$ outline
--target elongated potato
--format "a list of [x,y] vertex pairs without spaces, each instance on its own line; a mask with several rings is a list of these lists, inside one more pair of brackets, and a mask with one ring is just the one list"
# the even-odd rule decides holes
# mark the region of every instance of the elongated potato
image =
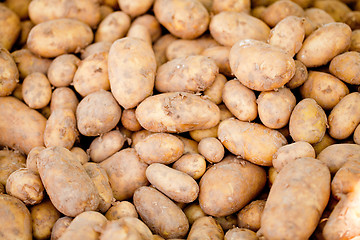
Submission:
[[345,17],[348,12],[351,12],[351,9],[342,1],[335,1],[337,2],[331,1],[327,1],[317,0],[313,2],[313,7],[321,9],[328,13],[336,22],[344,22]]
[[188,153],[186,154],[185,154],[172,165],[173,168],[177,170],[181,171],[189,175],[195,179],[196,180],[198,179],[205,173],[206,169],[206,162],[204,158],[204,157],[199,154],[195,153]]
[[189,227],[188,221],[184,212],[169,199],[164,195],[155,189],[148,187],[143,186],[137,189],[134,194],[133,200],[136,208],[138,212],[142,219],[149,228],[155,233],[160,235],[165,238],[180,238],[185,237],[188,231]]
[[126,109],[135,107],[148,96],[152,94],[154,83],[156,67],[156,62],[153,50],[150,45],[141,40],[130,38],[123,38],[114,42],[110,50],[108,60],[108,67],[110,84],[112,93],[120,105]]
[[230,155],[223,160],[207,170],[201,179],[200,184],[199,203],[204,212],[207,214],[218,217],[229,215],[238,211],[254,198],[262,189],[265,185],[266,181],[266,173],[264,169],[259,166],[238,158],[234,155]]
[[304,16],[304,11],[299,5],[292,1],[288,0],[281,0],[273,3],[265,10],[262,16],[262,19],[271,27],[273,27],[278,23],[285,18],[289,16],[295,16],[300,17]]
[[213,0],[212,3],[211,8],[212,12],[213,12],[216,14],[220,12],[227,11],[244,12],[249,13],[250,11],[251,0],[225,0]]
[[118,39],[123,38],[126,34],[129,29],[131,21],[130,17],[125,13],[121,11],[116,11],[112,13],[110,13],[104,20],[103,19],[99,25],[95,34],[95,42],[101,42],[103,41],[112,43]]
[[33,147],[44,146],[43,135],[46,123],[46,119],[41,114],[25,105],[25,104],[13,97],[0,97],[0,145],[6,146],[17,149],[22,152],[28,154]]
[[231,69],[242,84],[251,89],[259,91],[267,91],[279,88],[285,85],[295,74],[295,61],[281,49],[266,43],[251,39],[249,40],[243,40],[236,43],[231,49],[229,57],[230,65]]
[[75,114],[79,101],[73,90],[67,87],[59,87],[61,88],[56,88],[53,92],[51,97],[50,108],[51,113],[57,109],[63,109],[61,108],[71,109]]
[[43,57],[51,58],[52,57],[56,57],[62,54],[68,53],[79,52],[83,48],[90,44],[93,39],[93,34],[89,26],[84,23],[74,19],[67,19],[59,19],[47,21],[39,24],[32,28],[29,34],[27,42],[28,49],[32,52]]
[[258,233],[266,238],[277,239],[308,239],[314,231],[327,204],[330,196],[330,185],[331,177],[328,168],[321,162],[313,158],[300,158],[284,166],[276,178],[274,183],[271,188],[261,219],[261,227]]
[[10,50],[16,41],[20,32],[21,28],[20,21],[19,17],[14,12],[4,5],[0,5],[0,27],[1,25],[0,34],[0,45],[4,48],[10,51]]
[[51,99],[51,94],[52,92],[50,83],[48,79],[45,75],[41,73],[36,72],[28,75],[24,80],[22,86],[22,94],[25,102],[30,108],[37,109],[42,108],[48,105]]
[[220,120],[220,110],[213,102],[203,99],[197,95],[183,92],[173,92],[171,93],[164,93],[149,97],[142,102],[136,109],[136,116],[141,126],[146,129],[153,132],[184,132],[194,130],[211,128],[217,125]]
[[[59,147],[50,147],[40,152],[38,156],[37,165],[40,177],[49,196],[53,204],[59,211],[65,215],[73,217],[85,211],[89,211],[96,210],[99,204],[99,198],[94,184],[79,161],[75,158],[71,152],[65,148]],[[73,195],[75,191],[77,195]]]
[[335,21],[332,16],[322,9],[318,8],[307,8],[309,9],[305,9],[305,17],[308,18],[315,27],[316,29],[328,23],[335,22]]
[[13,92],[16,87],[16,85],[19,80],[19,72],[13,58],[12,57],[8,51],[4,48],[0,48],[0,66],[1,64],[3,70],[1,71],[0,76],[1,85],[0,86],[0,97],[3,97],[9,95]]
[[52,61],[49,67],[47,75],[50,83],[54,86],[57,87],[66,87],[70,85],[73,81],[74,76],[78,67],[80,63],[80,59],[74,55],[72,54],[65,54],[57,57]]
[[257,231],[260,229],[261,225],[261,218],[266,201],[264,200],[256,200],[245,206],[242,210],[241,209],[237,215],[237,225],[241,228],[247,228],[253,231]]
[[204,217],[198,218],[193,224],[190,230],[189,234],[187,238],[188,240],[207,239],[218,240],[222,240],[224,236],[224,233],[222,228],[216,220],[210,216],[206,216]]
[[152,45],[152,42],[150,33],[147,27],[143,25],[137,24],[132,24],[129,29],[127,35],[127,37],[141,40],[150,45]]
[[217,138],[213,137],[202,138],[198,145],[198,150],[201,155],[205,157],[205,159],[211,163],[215,163],[220,162],[223,158],[225,153],[224,148],[220,141]]
[[125,201],[117,201],[113,203],[113,204],[106,213],[105,216],[108,220],[116,220],[125,217],[129,217],[138,218],[138,215],[136,211],[135,207],[131,202]]
[[287,143],[285,137],[280,132],[268,128],[262,125],[255,123],[243,122],[232,118],[224,120],[220,123],[218,131],[218,138],[227,149],[234,154],[239,156],[253,163],[264,166],[272,166],[272,156],[279,148]]
[[332,74],[339,78],[347,83],[352,84],[359,85],[360,83],[360,68],[358,64],[360,60],[360,52],[351,51],[339,55],[333,58],[331,62],[330,63],[329,69]]
[[[166,50],[166,56],[168,60],[172,60],[177,58],[181,58],[188,57],[194,55],[200,55],[205,48],[206,47],[202,45],[200,41],[201,38],[199,38],[194,40],[180,39],[176,40],[169,45]],[[213,39],[214,43],[216,43],[215,39],[214,41]]]

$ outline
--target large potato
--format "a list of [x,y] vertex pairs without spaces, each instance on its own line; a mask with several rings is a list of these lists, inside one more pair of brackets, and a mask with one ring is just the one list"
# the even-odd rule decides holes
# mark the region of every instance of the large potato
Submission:
[[295,75],[295,63],[293,59],[281,49],[266,43],[255,40],[243,40],[236,43],[231,49],[229,57],[230,66],[235,75],[243,85],[251,89],[259,91],[267,91],[279,88],[285,85]]
[[315,2],[314,0],[313,7],[316,8],[321,9],[328,13],[335,21],[340,22],[344,22],[346,14],[352,11],[351,10],[343,1],[330,1],[316,0]]
[[0,48],[0,65],[2,66],[2,70],[0,73],[0,82],[1,80],[0,89],[0,97],[3,97],[9,95],[13,92],[16,87],[16,85],[19,80],[19,72],[13,58],[7,50],[3,48]]
[[116,40],[124,37],[129,29],[131,21],[130,17],[125,13],[121,11],[116,11],[112,13],[111,13],[102,21],[101,22],[98,27],[95,34],[95,42],[100,42],[104,41],[112,43]]
[[26,163],[25,156],[18,152],[19,151],[14,151],[7,149],[2,149],[4,150],[0,150],[0,184],[4,185],[5,187],[8,178],[13,172],[21,168],[24,168]]
[[0,45],[4,48],[8,50],[10,50],[14,44],[17,39],[21,29],[20,20],[18,16],[11,10],[5,6],[4,5],[0,5]]
[[211,128],[217,125],[220,120],[220,110],[213,102],[204,99],[197,95],[183,92],[173,92],[171,93],[165,93],[149,97],[142,102],[136,109],[136,116],[141,126],[146,129],[153,132],[184,132],[194,130]]
[[329,69],[332,74],[339,78],[347,83],[351,84],[360,85],[360,68],[359,64],[360,60],[360,53],[355,51],[351,51],[339,55],[333,58],[331,62],[330,63]]
[[156,67],[156,62],[153,50],[150,45],[143,41],[138,39],[128,38],[129,37],[116,40],[111,47],[108,59],[108,67],[110,84],[112,93],[120,105],[126,109],[135,107],[148,96],[152,94],[154,83]]
[[210,240],[223,240],[224,234],[222,227],[217,222],[215,219],[209,216],[203,216],[205,217],[198,218],[193,224],[190,230],[189,234],[187,238],[189,240],[195,240],[199,239]]

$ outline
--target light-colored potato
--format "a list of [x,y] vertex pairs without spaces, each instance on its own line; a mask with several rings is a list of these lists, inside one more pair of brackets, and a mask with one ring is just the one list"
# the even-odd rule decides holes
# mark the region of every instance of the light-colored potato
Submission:
[[134,229],[139,235],[141,240],[153,240],[153,235],[151,231],[146,224],[137,218],[131,217],[125,217],[118,220],[112,222],[116,222],[120,225],[126,226]]
[[115,127],[119,121],[121,116],[121,109],[111,93],[107,91],[103,90],[99,90],[86,96],[86,97],[81,100],[77,107],[76,112],[76,116],[78,129],[80,133],[86,136],[96,136],[105,133],[109,131]]
[[328,117],[329,121],[328,120],[329,126],[329,132],[330,136],[336,139],[345,139],[351,135],[354,131],[357,126],[360,122],[360,92],[353,92],[344,97],[340,101],[332,110]]
[[360,85],[360,68],[359,64],[360,60],[360,53],[358,52],[353,51],[349,51],[334,57],[330,63],[329,69],[331,73],[340,79],[347,83],[351,84]]
[[28,154],[26,160],[26,168],[30,171],[38,175],[39,173],[37,167],[37,161],[38,155],[41,151],[45,149],[45,147],[43,146],[38,146],[40,147],[35,147],[31,149],[31,150]]
[[225,237],[224,235],[224,240],[256,240],[260,239],[256,236],[256,233],[248,229],[244,228],[233,228],[226,232]]
[[80,59],[74,55],[72,54],[64,54],[55,58],[50,65],[47,74],[49,81],[53,86],[58,87],[65,87],[69,86],[72,82],[76,71],[80,63]]
[[50,200],[45,200],[39,204],[31,207],[30,211],[32,220],[32,230],[34,238],[40,240],[44,239],[48,239],[50,238],[52,229],[56,221],[60,218],[60,214],[57,210],[52,204]]
[[82,148],[78,147],[73,147],[70,151],[72,152],[74,156],[82,165],[88,162],[89,160],[89,156]]
[[24,80],[22,86],[22,94],[25,102],[30,108],[37,109],[42,108],[48,105],[51,99],[51,95],[52,91],[51,86],[49,81],[45,75],[41,73],[36,72],[28,75]]
[[237,42],[231,49],[229,57],[230,66],[235,75],[243,85],[251,89],[259,91],[267,91],[279,88],[285,85],[295,75],[295,63],[291,56],[285,53],[282,49],[260,41],[248,39]]
[[227,11],[244,12],[248,13],[250,12],[250,8],[251,2],[250,0],[213,0],[212,2],[211,11],[215,13],[216,14],[220,12]]
[[354,30],[353,32],[352,30],[351,40],[350,51],[355,51],[360,52],[360,30]]
[[190,153],[192,154],[194,153],[198,153],[198,142],[195,141],[178,135],[176,136],[183,142],[184,146],[184,153],[182,154],[186,154]]
[[190,225],[191,225],[199,218],[206,216],[206,215],[201,208],[198,203],[193,203],[189,205],[184,209],[184,212],[188,220]]
[[116,236],[116,240],[142,240],[140,233],[136,231],[137,230],[132,227],[127,225],[123,222],[115,221],[109,221],[104,227],[102,231],[102,233],[100,237],[100,240],[110,240],[114,239],[114,236]]
[[29,34],[27,42],[28,49],[35,54],[45,57],[49,58],[58,56],[67,53],[77,53],[83,48],[90,44],[93,40],[93,35],[92,31],[90,27],[84,23],[74,19],[68,19],[64,18],[62,19],[50,20],[39,24],[32,28]]
[[206,169],[206,162],[204,157],[199,154],[195,153],[189,153],[185,154],[174,163],[172,167],[177,170],[181,171],[189,175],[195,179],[196,180],[198,179],[205,173]]
[[216,138],[217,137],[218,125],[217,125],[214,127],[202,130],[197,130],[189,131],[190,137],[196,141],[199,142],[203,139],[205,138],[212,137]]
[[157,65],[157,66],[161,66],[163,64],[168,60],[166,56],[166,51],[169,45],[173,42],[177,40],[177,38],[170,34],[168,34],[161,36],[153,45],[153,50],[154,52]]
[[144,129],[133,133],[131,136],[131,147],[133,147],[134,148],[137,143],[143,140],[148,136],[152,134],[153,134],[153,133],[147,130]]
[[230,47],[234,45],[237,41],[245,39],[253,39],[263,41],[267,40],[269,36],[270,32],[270,28],[262,21],[245,13],[233,12],[229,11],[225,11],[218,14],[212,17],[209,27],[210,32],[214,39],[223,45]]
[[221,122],[218,131],[218,138],[227,149],[234,154],[239,156],[253,163],[264,166],[272,166],[272,157],[279,148],[287,143],[287,141],[283,135],[279,132],[268,128],[260,124],[254,123],[244,122],[231,118]]
[[0,97],[0,145],[7,146],[28,154],[33,147],[44,146],[43,135],[46,123],[46,118],[44,117],[38,112],[30,108],[19,100],[13,97]]
[[197,95],[183,92],[173,92],[167,93],[160,94],[146,98],[136,109],[136,116],[141,126],[146,129],[153,132],[184,132],[193,130],[206,129],[216,126],[220,120],[220,110],[214,103],[209,100],[206,100]]
[[340,200],[344,198],[347,194],[355,192],[358,192],[359,189],[359,185],[358,180],[360,176],[360,161],[352,159],[347,161],[346,161],[342,167],[337,172],[333,178],[331,185],[331,192],[333,197]]
[[270,27],[274,27],[276,25],[282,20],[289,16],[295,16],[300,17],[304,16],[304,11],[299,5],[292,1],[288,0],[280,0],[273,3],[269,6],[267,8],[264,12],[262,16],[263,21],[269,25]]
[[21,47],[25,47],[30,30],[35,26],[30,20],[25,20],[20,22],[21,27],[21,31],[20,31],[18,39],[16,43],[17,46]]
[[110,184],[113,191],[114,198],[119,201],[128,199],[132,197],[135,190],[142,186],[148,185],[148,181],[145,174],[146,169],[148,165],[140,160],[135,150],[131,148],[127,148],[122,150],[108,158],[100,163],[100,167],[104,168],[108,176]]
[[153,4],[154,2],[154,0],[118,0],[119,5],[121,10],[128,14],[129,15],[133,18],[137,16],[141,15],[147,12]]
[[269,186],[270,188],[273,184],[278,174],[278,173],[275,169],[274,167],[270,167],[268,170],[268,180]]
[[152,42],[156,41],[158,39],[161,37],[162,31],[160,24],[156,18],[152,15],[148,14],[144,14],[144,15],[138,17],[131,23],[134,25],[138,24],[143,25],[147,28],[151,36]]
[[129,16],[125,13],[121,11],[115,11],[107,16],[99,25],[95,34],[95,42],[101,42],[103,41],[112,43],[118,39],[119,39],[125,36],[130,27],[131,20]]
[[62,214],[73,217],[85,211],[89,211],[96,210],[99,204],[99,199],[97,191],[94,184],[79,161],[75,158],[71,152],[65,148],[59,147],[50,147],[40,152],[37,161],[37,165],[41,180],[52,203]]
[[16,87],[19,80],[19,72],[13,58],[12,57],[8,51],[4,48],[0,48],[0,65],[2,66],[2,70],[0,74],[0,82],[1,80],[0,89],[0,97],[3,97],[9,95],[13,92]]
[[28,17],[28,6],[31,1],[32,0],[6,0],[4,3],[9,9],[16,13],[21,20],[27,19]]
[[204,216],[206,217],[201,217],[195,220],[195,222],[193,223],[188,236],[187,239],[190,240],[204,239],[205,240],[222,240],[224,236],[224,233],[222,228],[216,220],[210,216]]
[[17,39],[21,29],[20,20],[18,16],[11,10],[7,7],[1,3],[0,8],[0,17],[1,15],[0,22],[0,46],[10,51]]
[[222,46],[213,46],[215,47],[210,47],[202,51],[201,55],[209,57],[213,59],[219,68],[219,72],[227,76],[231,76],[233,75],[230,68],[229,59],[230,47]]
[[211,163],[215,163],[219,162],[223,159],[225,152],[224,148],[220,141],[217,138],[213,137],[207,137],[209,138],[204,138],[199,142],[198,146],[198,150],[201,155],[205,157],[205,159]]
[[121,119],[121,123],[123,127],[133,132],[140,131],[142,128],[138,121],[137,121],[135,113],[135,109],[125,109],[122,114]]
[[330,194],[330,185],[331,177],[328,168],[321,162],[313,158],[300,158],[284,166],[276,178],[274,183],[270,190],[270,193],[265,205],[261,219],[261,227],[257,235],[266,237],[264,238],[281,239],[308,239],[314,231],[328,202]]
[[105,19],[108,15],[114,12],[114,9],[107,5],[100,5],[100,14],[101,18],[100,16],[101,21]]
[[211,39],[211,45],[213,45],[218,46],[217,42],[211,38],[210,38],[208,43],[205,46],[204,41],[206,41],[206,38],[202,37],[194,40],[180,39],[176,40],[169,44],[169,45],[166,49],[166,56],[168,60],[172,60],[178,58],[182,58],[195,55],[200,55],[207,47],[211,47],[209,45]]
[[110,42],[103,41],[101,42],[97,42],[89,45],[84,49],[80,51],[81,53],[81,58],[82,60],[88,57],[88,56],[92,55],[96,53],[106,52],[108,53],[111,47],[112,43]]
[[297,60],[295,60],[295,73],[288,83],[286,83],[286,87],[292,89],[296,88],[300,86],[307,80],[308,76],[308,72],[306,67],[301,61]]
[[204,6],[200,2],[193,0],[156,0],[153,7],[154,12],[155,16],[162,25],[171,33],[175,36],[180,38],[187,39],[193,39],[198,37],[204,33],[207,30],[210,18],[208,12]]
[[341,1],[330,1],[316,0],[315,2],[314,0],[313,6],[314,8],[318,8],[323,10],[329,14],[335,21],[340,22],[344,22],[345,17],[347,13],[351,11],[351,10],[346,4]]
[[327,119],[326,115],[324,111],[316,102],[316,101],[310,98],[307,98],[300,101],[295,107],[290,117],[289,126],[290,135],[294,141],[304,141],[313,144],[319,142],[323,137],[326,131],[327,125]]
[[13,96],[18,99],[22,101],[23,101],[22,90],[22,85],[21,83],[17,83],[15,88],[12,93],[12,97]]
[[58,240],[65,231],[70,224],[73,219],[69,217],[65,216],[58,219],[53,226],[51,230],[51,240]]
[[105,216],[108,220],[116,220],[125,217],[131,217],[138,218],[138,215],[136,211],[135,207],[131,202],[125,201],[116,201],[109,209],[106,213]]
[[313,144],[313,147],[315,151],[317,157],[319,154],[319,153],[327,147],[331,145],[336,143],[336,140],[330,137],[328,133],[325,133],[325,134],[321,141],[315,144]]
[[50,108],[51,112],[52,112],[57,109],[61,109],[63,108],[72,110],[75,114],[77,106],[79,102],[73,90],[67,87],[59,87],[61,88],[56,88],[53,92],[51,97]]
[[253,201],[242,209],[237,215],[237,221],[238,227],[242,228],[246,228],[256,232],[257,231],[259,230],[261,226],[260,222],[262,213],[265,206],[266,201],[264,200],[256,200],[254,201]]
[[354,131],[353,138],[353,140],[355,143],[360,145],[360,124],[359,124]]
[[305,9],[305,17],[308,18],[315,27],[316,29],[328,23],[335,22],[335,21],[332,16],[322,9],[318,8],[307,8],[309,9]]
[[150,45],[152,45],[152,41],[150,33],[147,27],[143,25],[137,24],[132,24],[129,29],[127,35],[127,37],[138,39],[143,41]]

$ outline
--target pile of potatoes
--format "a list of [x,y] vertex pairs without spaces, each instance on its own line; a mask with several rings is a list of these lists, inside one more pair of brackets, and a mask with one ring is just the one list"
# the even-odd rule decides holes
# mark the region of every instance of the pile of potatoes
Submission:
[[352,0],[63,0],[2,0],[0,4],[0,239],[103,240],[160,240],[164,239],[215,240],[296,240],[316,239],[321,240],[360,239],[360,1]]

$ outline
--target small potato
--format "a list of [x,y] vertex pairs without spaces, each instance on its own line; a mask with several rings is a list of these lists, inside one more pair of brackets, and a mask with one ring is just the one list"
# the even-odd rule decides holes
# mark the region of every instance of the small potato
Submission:
[[136,108],[136,116],[141,126],[147,130],[154,132],[184,132],[194,130],[207,129],[216,126],[220,120],[220,110],[213,102],[204,99],[197,95],[183,92],[171,92],[155,95],[147,98]]
[[176,41],[177,38],[175,37],[171,34],[167,34],[162,36],[153,44],[153,50],[154,52],[157,65],[157,66],[161,66],[163,64],[168,60],[166,56],[166,51],[168,47],[172,42]]
[[205,90],[213,84],[215,80],[216,76],[219,72],[219,70],[215,62],[211,59],[204,56],[196,55],[183,58],[179,58],[169,61],[158,68],[155,81],[155,88],[160,92],[189,92],[194,93]]
[[190,240],[204,239],[221,240],[223,239],[224,235],[223,229],[221,227],[216,221],[215,219],[210,216],[207,216],[196,219],[191,228],[188,236],[187,239]]
[[148,165],[140,160],[136,152],[133,148],[128,148],[122,150],[103,161],[100,165],[106,172],[109,178],[109,180],[113,193],[115,199],[120,201],[131,198],[133,195],[135,190],[142,186],[148,185],[148,181],[145,174],[146,169]]
[[131,146],[133,149],[136,145],[138,143],[143,140],[148,136],[152,134],[153,134],[153,133],[147,130],[144,129],[133,133],[131,136]]
[[118,220],[110,222],[111,223],[116,222],[120,225],[126,226],[134,229],[138,233],[141,238],[141,240],[153,240],[153,235],[152,233],[146,224],[137,218],[131,217],[125,217]]
[[123,126],[124,127],[129,130],[132,131],[137,132],[135,131],[140,131],[142,128],[138,121],[137,121],[135,113],[135,109],[125,109],[122,114],[121,118],[121,122]]
[[138,24],[132,24],[129,29],[127,35],[127,37],[138,39],[143,41],[150,45],[152,45],[152,42],[150,33],[146,26]]
[[1,15],[0,22],[0,46],[10,51],[17,39],[21,29],[20,20],[16,13],[9,9],[9,8],[2,4],[1,6],[0,4],[0,17]]
[[13,172],[8,178],[6,184],[6,190],[7,194],[14,196],[21,200],[28,205],[32,205],[40,203],[43,199],[44,193],[44,187],[41,181],[39,176],[31,171],[25,168],[21,168]]
[[231,49],[229,57],[230,66],[235,75],[243,85],[253,90],[264,91],[274,90],[283,86],[295,75],[295,63],[291,56],[285,53],[283,50],[269,44],[255,40],[248,39],[237,42]]
[[323,137],[326,131],[327,125],[327,119],[326,115],[324,111],[316,102],[316,101],[310,98],[307,98],[300,101],[295,107],[290,117],[289,125],[290,135],[294,141],[304,141],[313,144],[319,142]]
[[211,8],[212,12],[216,14],[220,12],[227,11],[244,12],[249,13],[250,11],[251,0],[226,0],[227,1],[219,0],[213,0],[212,2],[212,6]]
[[233,75],[230,68],[229,59],[230,47],[220,46],[213,46],[215,47],[210,47],[202,51],[201,55],[209,57],[213,59],[219,68],[219,72],[227,76],[231,76]]
[[346,4],[341,1],[328,1],[316,0],[315,2],[314,0],[313,6],[314,8],[318,8],[323,10],[329,14],[336,22],[344,22],[346,14],[349,12],[351,12],[351,10]]
[[195,179],[196,180],[200,179],[201,176],[205,173],[206,169],[206,162],[204,158],[204,157],[199,154],[195,153],[188,153],[186,154],[185,154],[179,159],[174,163],[172,167],[177,170],[181,171],[189,175]]
[[199,218],[206,216],[206,215],[201,208],[198,203],[193,203],[189,205],[184,209],[184,212],[188,220],[190,225],[191,225]]
[[294,95],[289,88],[282,88],[277,91],[271,91],[261,92],[256,102],[257,102],[259,117],[262,123],[267,127],[274,129],[278,129],[284,127],[288,124],[292,110],[293,110],[296,104],[296,99]]
[[270,190],[270,193],[265,205],[261,219],[261,227],[258,232],[258,236],[264,236],[265,238],[280,239],[308,239],[314,231],[327,204],[330,196],[330,185],[331,177],[328,168],[321,162],[313,158],[300,158],[284,166],[276,178],[274,183]]
[[188,154],[188,153],[192,154],[194,153],[198,153],[198,143],[196,141],[183,137],[182,137],[178,135],[177,137],[183,142],[184,146],[184,153],[182,154]]
[[288,83],[286,83],[286,87],[292,89],[296,88],[300,86],[307,80],[308,76],[308,72],[306,67],[301,61],[297,60],[295,60],[295,73]]
[[329,126],[329,132],[330,136],[336,139],[345,139],[351,135],[354,131],[357,126],[360,122],[360,92],[353,92],[344,97],[340,101],[332,110],[328,117],[329,121],[328,120]]
[[[351,41],[351,28],[347,25],[343,23],[328,23],[316,30],[309,36],[305,40],[301,48],[296,57],[298,61],[299,60],[304,63],[308,67],[315,67],[327,64],[330,60],[339,54],[345,51],[350,47]],[[329,2],[335,2],[334,0]],[[331,51],[328,50],[331,49]]]
[[131,23],[134,25],[138,24],[140,25],[144,25],[148,30],[150,34],[153,43],[161,37],[162,30],[160,24],[156,18],[152,15],[148,14],[144,14],[144,15],[138,17]]
[[153,4],[154,0],[118,0],[119,5],[121,10],[128,14],[129,15],[133,18],[137,16],[141,15],[147,12]]
[[11,174],[17,170],[25,167],[25,156],[20,153],[19,152],[6,149],[2,149],[4,150],[0,150],[0,183],[5,186],[8,178]]
[[29,34],[27,42],[28,49],[35,54],[45,57],[49,58],[58,56],[67,53],[79,52],[83,48],[90,44],[93,40],[93,35],[92,31],[90,27],[84,23],[74,19],[65,19],[61,19],[51,20],[41,23],[32,28]]
[[313,144],[313,147],[315,151],[317,157],[319,154],[319,153],[327,147],[336,143],[336,140],[330,137],[328,133],[325,133],[325,134],[321,141],[315,144]]
[[184,212],[169,199],[164,195],[155,189],[150,187],[143,186],[137,189],[134,194],[133,198],[134,204],[139,214],[146,225],[155,233],[160,235],[165,238],[178,238],[185,237],[188,231],[189,227],[189,223]]
[[295,16],[300,17],[304,16],[304,11],[299,5],[292,1],[288,0],[281,0],[273,3],[265,10],[262,16],[263,21],[269,25],[270,27],[274,27],[276,25],[282,20],[289,16]]
[[89,161],[89,157],[88,155],[82,148],[78,147],[73,147],[70,151],[72,152],[74,156],[82,165],[88,162]]
[[352,12],[348,12],[344,18],[344,23],[345,23],[350,26],[352,30],[355,30],[360,28],[360,11],[350,11]]
[[106,52],[108,53],[111,47],[112,43],[111,42],[107,42],[103,41],[102,42],[98,42],[88,45],[85,49],[81,50],[81,58],[82,60],[96,53]]
[[25,20],[20,22],[21,27],[21,31],[20,31],[18,39],[16,43],[17,46],[21,47],[25,47],[26,45],[27,40],[29,33],[31,30],[35,25],[29,20]]
[[17,83],[15,88],[12,93],[12,97],[13,96],[18,99],[22,101],[23,101],[22,90],[22,85],[21,83]]
[[2,70],[0,73],[0,82],[1,80],[0,89],[0,97],[3,97],[9,95],[13,92],[16,87],[19,77],[19,72],[13,58],[12,57],[9,52],[5,49],[0,47],[0,65],[2,66]]
[[131,20],[129,16],[125,13],[121,11],[116,11],[112,13],[111,13],[103,20],[102,20],[97,29],[95,35],[95,42],[103,42],[101,41],[113,43],[116,40],[124,37],[129,29],[130,27]]
[[57,210],[52,204],[50,200],[45,200],[39,204],[31,207],[30,211],[32,220],[32,230],[34,238],[42,240],[43,239],[48,239],[50,238],[52,229],[56,221],[60,218],[60,214]]
[[43,135],[46,123],[46,118],[44,117],[38,112],[30,108],[25,104],[19,100],[13,97],[0,97],[0,145],[7,146],[28,154],[33,147],[44,146]]
[[50,108],[51,112],[52,112],[57,109],[63,109],[61,108],[73,110],[74,114],[79,103],[79,101],[76,96],[73,90],[67,87],[59,87],[61,88],[56,88],[53,92],[51,97]]
[[200,2],[193,0],[156,0],[153,7],[154,12],[155,16],[162,25],[171,33],[175,36],[180,38],[187,39],[193,39],[198,37],[204,33],[207,30],[210,18],[208,12],[204,6]]
[[51,240],[58,240],[65,231],[70,224],[73,219],[69,217],[65,216],[58,219],[53,226],[51,230]]
[[236,79],[227,81],[223,89],[222,95],[222,99],[226,106],[234,116],[238,119],[242,121],[250,121],[254,120],[257,116],[258,111],[257,110],[257,106],[255,93],[250,89],[245,86]]
[[66,87],[70,85],[73,81],[74,76],[80,63],[80,59],[74,55],[72,54],[64,54],[55,58],[50,65],[47,74],[49,81],[53,86],[58,87]]
[[181,157],[184,151],[184,145],[180,139],[175,136],[171,134],[165,133],[156,133],[152,134],[136,144],[135,149],[141,160],[148,164],[157,163],[169,164],[174,162]]
[[305,9],[305,17],[308,18],[315,27],[316,29],[328,23],[335,22],[335,21],[332,16],[322,9],[318,8],[307,8],[309,9]]
[[355,143],[360,145],[360,124],[359,124],[354,131],[353,138],[353,139]]
[[215,163],[219,162],[223,159],[225,151],[223,146],[220,141],[217,138],[211,137],[207,138],[205,138],[200,141],[198,146],[198,150],[201,155],[205,157],[205,159],[211,163]]
[[189,131],[190,137],[196,141],[199,142],[203,139],[205,138],[212,137],[216,138],[217,136],[218,129],[218,125],[217,125],[214,127],[202,130],[197,130]]
[[315,100],[324,110],[330,110],[344,97],[349,93],[348,87],[341,81],[337,78],[327,73],[315,71],[310,71],[308,77],[308,78],[300,88],[300,92],[303,98],[311,98]]
[[360,162],[357,160],[352,159],[347,161],[346,161],[342,167],[337,172],[333,178],[331,185],[331,189],[332,195],[335,198],[340,200],[345,197],[346,197],[346,195],[353,192],[357,192],[359,189],[359,185],[358,180],[360,176]]
[[106,213],[105,216],[108,220],[116,220],[125,217],[131,217],[138,218],[138,215],[136,211],[135,206],[131,203],[127,201],[118,201],[114,203],[113,204]]
[[349,51],[355,51],[359,52],[360,50],[360,29],[358,30],[356,30],[352,31],[351,39],[351,43]]
[[255,197],[262,189],[265,185],[266,181],[266,173],[264,169],[259,166],[238,158],[234,155],[230,155],[219,163],[208,169],[201,179],[199,186],[200,186],[199,201],[201,207],[205,213],[217,217],[226,216],[235,213],[243,207]]
[[110,92],[104,90],[100,90],[86,96],[86,97],[81,100],[77,107],[76,112],[76,116],[78,129],[80,133],[86,136],[96,136],[105,133],[109,131],[115,127],[119,121],[121,116],[121,108],[117,103],[113,96]]
[[278,173],[275,169],[274,167],[270,167],[268,170],[268,178],[269,186],[271,187],[273,184],[278,174]]
[[265,166],[272,166],[272,157],[279,148],[287,143],[287,141],[283,135],[279,132],[268,128],[260,124],[255,123],[243,122],[232,118],[224,120],[220,123],[218,131],[218,138],[222,143],[230,152],[258,165]]
[[105,19],[108,15],[114,12],[114,9],[107,5],[100,5],[100,12],[101,18],[100,16],[101,21]]
[[32,229],[30,212],[22,202],[18,199],[9,195],[5,194],[0,194],[0,206],[1,204],[0,213],[0,234],[1,238],[6,239],[17,239],[32,240]]
[[224,240],[256,240],[260,239],[256,236],[256,233],[248,229],[244,228],[233,228],[226,232],[225,237],[224,235]]
[[277,151],[273,156],[273,162],[272,160],[273,165],[277,172],[280,172],[283,167],[289,163],[294,161],[298,158],[309,157],[315,158],[315,151],[313,147],[307,142],[300,141],[298,142],[297,142],[280,147]]
[[28,18],[28,6],[31,1],[32,0],[6,0],[5,3],[6,6],[11,10],[17,14],[19,18],[23,20]]
[[44,74],[34,72],[36,73],[32,73],[25,78],[22,85],[22,94],[25,102],[30,108],[37,109],[42,108],[48,105],[50,101],[52,92],[50,83],[46,76]]
[[334,57],[330,63],[329,69],[332,74],[339,78],[343,81],[350,84],[360,85],[360,68],[359,64],[360,60],[360,52],[350,51],[345,53],[344,53]]
[[35,147],[31,149],[31,150],[27,156],[26,161],[26,168],[30,171],[38,175],[37,162],[38,155],[41,151],[45,149],[45,147],[43,146],[38,146],[40,147]]
[[115,221],[111,221],[107,222],[102,231],[100,238],[100,240],[113,240],[115,235],[117,240],[142,240],[142,238],[140,234],[136,229],[131,226],[128,225],[123,222]]
[[251,230],[255,232],[259,230],[261,225],[260,223],[263,210],[265,206],[266,201],[264,200],[257,200],[253,201],[242,209],[237,215],[237,223],[240,228],[246,228]]
[[226,11],[218,14],[212,17],[209,27],[210,32],[214,39],[224,46],[232,47],[237,41],[245,39],[251,39],[263,41],[267,40],[270,32],[270,28],[261,20],[244,13]]
[[215,218],[215,220],[219,223],[221,227],[224,231],[228,231],[230,229],[235,228],[233,227],[237,226],[237,220],[236,215],[233,214],[231,215],[220,217]]

